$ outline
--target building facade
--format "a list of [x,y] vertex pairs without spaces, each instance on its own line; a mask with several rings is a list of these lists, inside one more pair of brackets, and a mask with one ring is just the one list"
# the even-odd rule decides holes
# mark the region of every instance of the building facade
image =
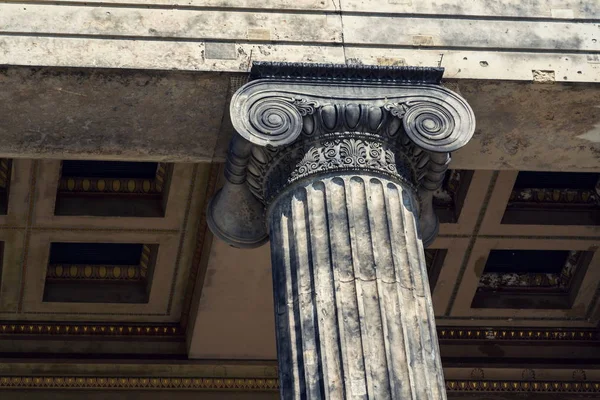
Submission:
[[[424,1],[189,1],[182,4],[168,1],[11,1],[0,4],[0,394],[4,398],[124,398],[276,399],[282,386],[295,386],[311,398],[325,398],[325,386],[334,398],[388,398],[365,383],[364,394],[351,379],[339,378],[343,389],[332,389],[327,358],[318,351],[312,364],[307,342],[325,350],[326,335],[341,328],[331,321],[311,340],[301,340],[293,366],[320,365],[303,385],[284,377],[276,359],[284,353],[276,341],[297,331],[274,321],[281,304],[300,304],[298,293],[273,299],[272,267],[287,265],[301,275],[301,266],[319,265],[319,249],[335,249],[336,241],[321,242],[322,226],[335,233],[335,219],[309,221],[310,252],[293,251],[281,257],[272,249],[297,249],[302,243],[299,225],[289,228],[297,242],[284,243],[282,225],[260,233],[253,249],[213,236],[208,226],[227,220],[240,230],[249,213],[239,191],[217,213],[206,212],[210,199],[227,184],[260,182],[249,199],[267,195],[281,199],[286,187],[270,174],[277,158],[268,153],[268,165],[255,174],[246,159],[260,160],[254,142],[243,135],[264,122],[272,134],[290,114],[276,112],[254,121],[243,104],[266,81],[266,93],[295,93],[282,110],[299,110],[305,137],[314,119],[331,140],[360,140],[382,146],[394,154],[394,171],[421,171],[424,175],[381,174],[381,165],[370,164],[368,174],[355,147],[351,177],[329,169],[322,189],[334,193],[333,179],[348,179],[347,186],[385,177],[414,188],[415,198],[404,203],[372,186],[362,208],[348,205],[351,215],[366,215],[364,231],[348,223],[352,254],[404,254],[392,247],[409,236],[411,212],[394,208],[397,203],[420,208],[414,227],[414,246],[426,241],[424,250],[406,255],[424,268],[420,291],[431,294],[431,305],[414,306],[431,313],[431,338],[417,344],[442,364],[414,368],[415,375],[431,369],[439,382],[428,381],[428,398],[483,399],[544,399],[597,398],[600,394],[599,344],[600,302],[600,5],[595,1]],[[460,144],[436,152],[410,135],[412,126],[431,140],[451,124]],[[403,235],[377,233],[378,216],[404,215]],[[440,232],[425,236],[424,203],[438,216]],[[440,107],[407,124],[424,95]],[[409,137],[402,149],[381,136],[382,127]],[[305,206],[308,214],[320,216],[312,180]],[[367,370],[377,359],[377,346],[362,351]],[[295,193],[289,207],[260,199],[283,216],[299,197]],[[253,143],[255,153],[240,153],[239,136]],[[394,116],[374,125],[373,107]],[[422,201],[423,176],[437,177]],[[342,210],[333,194],[322,203]],[[435,154],[450,154],[452,161],[447,165]],[[392,306],[380,315],[399,315]],[[287,149],[304,135],[282,144]],[[356,250],[368,242],[372,250]],[[389,377],[403,376],[391,368]]]

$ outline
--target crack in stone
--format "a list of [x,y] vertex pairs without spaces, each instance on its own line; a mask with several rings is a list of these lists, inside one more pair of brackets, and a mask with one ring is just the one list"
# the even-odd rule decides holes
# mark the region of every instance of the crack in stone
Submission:
[[413,287],[408,287],[404,285],[400,281],[396,280],[387,280],[379,278],[366,279],[364,278],[357,277],[350,279],[338,279],[337,282],[342,283],[355,283],[356,281],[367,282],[377,282],[382,284],[395,285],[399,285],[402,289],[410,291],[415,292],[417,296],[424,297],[424,294],[420,294],[417,288]]

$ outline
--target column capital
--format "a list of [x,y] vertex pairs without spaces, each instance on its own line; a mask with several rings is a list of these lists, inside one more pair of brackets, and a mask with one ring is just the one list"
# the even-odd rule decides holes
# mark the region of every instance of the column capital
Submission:
[[282,147],[293,143],[303,136],[316,136],[330,133],[351,132],[360,132],[386,135],[392,140],[406,134],[414,144],[427,151],[441,153],[454,151],[464,146],[471,138],[475,129],[475,119],[473,111],[466,101],[457,94],[437,84],[422,83],[370,82],[346,80],[325,81],[317,79],[298,81],[286,79],[258,79],[243,86],[233,95],[230,106],[231,120],[236,131],[249,142],[259,146]]
[[[253,67],[250,82],[240,88],[232,97],[230,107],[231,121],[237,133],[233,143],[245,142],[244,151],[240,156],[240,145],[232,146],[226,170],[239,172],[226,174],[229,183],[245,187],[236,187],[236,193],[249,190],[260,203],[267,207],[275,197],[293,183],[319,175],[352,172],[384,176],[413,188],[419,200],[420,228],[426,245],[436,236],[438,224],[431,205],[432,193],[441,186],[450,160],[450,153],[464,146],[474,134],[475,119],[472,109],[462,97],[440,85],[443,68],[377,67],[329,65],[256,63]],[[266,224],[266,220],[256,217],[260,205],[250,199],[253,218],[252,222],[239,215],[225,223],[209,208],[209,221],[213,232],[233,245],[246,247],[265,242],[266,229],[243,229],[256,234],[257,238],[244,238],[236,244],[237,234],[227,233],[242,229],[244,224]],[[240,203],[232,200],[233,213],[239,213]]]

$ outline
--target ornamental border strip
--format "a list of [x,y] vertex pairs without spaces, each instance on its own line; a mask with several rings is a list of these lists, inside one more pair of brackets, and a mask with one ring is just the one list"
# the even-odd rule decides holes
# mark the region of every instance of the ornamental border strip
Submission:
[[[13,322],[0,322],[0,335],[31,335],[72,336],[143,337],[166,338],[182,338],[185,334],[185,329],[179,324],[97,324],[91,323],[83,324],[42,322],[38,323],[26,323],[15,321]],[[528,328],[478,327],[469,327],[437,326],[438,340],[450,341],[456,340],[517,341],[560,341],[564,342],[575,341],[600,341],[600,333],[593,329],[562,329]]]
[[493,327],[485,328],[475,327],[471,328],[450,326],[446,327],[437,326],[438,340],[476,340],[499,341],[567,341],[596,341],[600,340],[600,335],[595,329],[559,329],[537,328],[511,328]]
[[64,177],[60,176],[58,187],[58,193],[62,195],[74,194],[115,195],[136,195],[140,196],[159,195],[164,194],[167,173],[170,163],[158,162],[157,168],[154,178],[125,178],[115,177],[111,178],[79,176],[75,177]]
[[278,379],[274,378],[213,378],[191,377],[165,377],[157,376],[151,377],[137,376],[133,377],[99,376],[92,377],[86,376],[0,376],[0,389],[107,389],[148,390],[156,389],[163,390],[221,390],[226,391],[230,390],[239,391],[277,391],[279,387]]
[[160,325],[142,324],[138,325],[134,324],[80,324],[46,323],[0,322],[0,336],[7,335],[37,335],[60,336],[77,336],[138,337],[140,336],[168,338],[179,338],[183,336],[184,331],[179,324],[164,324]]
[[446,390],[448,393],[455,392],[481,392],[489,393],[493,392],[532,393],[554,393],[577,394],[583,394],[600,393],[600,382],[590,381],[537,381],[529,380],[525,381],[513,380],[446,380]]
[[347,81],[358,82],[413,83],[421,83],[440,84],[444,73],[444,67],[385,66],[367,65],[354,65],[319,63],[300,63],[278,62],[254,61],[250,70],[249,80],[268,79],[301,80],[306,81],[311,80],[341,82]]
[[[159,376],[149,377],[140,376],[130,377],[117,377],[103,376],[99,377],[71,376],[0,376],[0,389],[79,389],[102,390],[106,389],[139,390],[182,390],[241,391],[263,391],[274,392],[279,390],[279,380],[275,378],[212,378],[190,377],[163,377]],[[525,381],[513,380],[458,380],[448,379],[446,383],[446,390],[450,393],[478,392],[483,393],[503,392],[522,393],[554,393],[585,394],[600,393],[600,382],[590,381],[539,381],[529,380]]]

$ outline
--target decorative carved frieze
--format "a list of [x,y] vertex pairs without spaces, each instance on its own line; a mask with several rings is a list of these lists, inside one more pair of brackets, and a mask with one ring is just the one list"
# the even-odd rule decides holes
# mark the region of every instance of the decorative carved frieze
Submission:
[[432,67],[425,68],[408,66],[402,67],[359,65],[350,66],[342,64],[299,63],[279,62],[262,62],[258,61],[253,63],[250,75],[250,80],[263,79],[281,79],[301,81],[306,80],[312,81],[341,82],[358,82],[365,81],[371,83],[375,82],[404,84],[409,83],[419,83],[440,84],[444,69]]
[[562,292],[570,289],[571,281],[584,256],[585,252],[581,251],[570,251],[563,268],[559,273],[529,273],[509,272],[505,273],[489,272],[483,273],[478,284],[478,291],[494,291],[506,289],[511,290],[531,290],[532,288],[545,289],[550,289]]
[[494,328],[472,327],[438,327],[437,331],[439,340],[443,342],[449,340],[472,341],[484,340],[493,342],[508,341],[558,341],[580,343],[587,341],[599,341],[600,337],[597,330],[593,329],[564,329],[542,328],[506,328],[498,327]]
[[423,167],[429,162],[428,154],[407,142],[403,145],[407,147],[405,152],[395,150],[402,147],[402,143],[392,143],[382,140],[378,136],[351,132],[351,133],[322,135],[317,139],[300,141],[282,150],[262,147],[254,147],[251,160],[248,166],[248,185],[255,196],[268,205],[281,189],[294,182],[322,173],[340,173],[352,171],[368,171],[375,174],[387,176],[405,182],[408,186],[413,184],[404,177],[408,176],[417,179],[424,176],[427,172]]
[[[218,377],[157,375],[143,376],[115,375],[113,376],[89,376],[85,377],[73,375],[69,376],[0,376],[0,389],[7,390],[48,389],[62,390],[67,389],[76,389],[90,391],[118,390],[173,391],[212,391],[225,392],[229,391],[242,392],[276,392],[280,390],[280,381],[275,378],[253,377]],[[553,394],[596,395],[600,392],[600,382],[596,381],[576,380],[546,380],[524,379],[518,380],[448,379],[445,383],[445,389],[450,393],[507,393],[522,394],[526,393]]]
[[[75,389],[96,391],[101,390],[129,390],[133,389],[142,390],[197,391],[208,390],[212,391],[261,392],[279,391],[279,379],[257,377],[229,378],[155,376],[98,376],[92,377],[70,376],[6,376],[0,377],[0,388],[7,390],[16,389]],[[446,380],[446,391],[453,393],[468,393],[472,392],[487,393],[539,393],[549,394],[554,393],[588,395],[600,393],[600,382],[593,381],[525,380],[453,380]]]
[[48,266],[46,279],[51,281],[58,280],[95,280],[93,281],[103,280],[138,281],[142,279],[142,271],[139,265],[120,266],[114,265],[72,265],[52,264]]
[[600,184],[599,189],[595,190],[569,189],[558,189],[532,188],[514,189],[511,193],[509,201],[509,206],[513,206],[517,203],[548,205],[583,205],[596,206],[600,205]]
[[179,338],[184,339],[185,328],[177,324],[123,324],[119,323],[113,324],[75,323],[66,323],[46,322],[34,323],[19,321],[2,321],[0,324],[0,336],[10,335],[11,336],[22,336],[35,335],[67,337],[74,336],[98,336],[139,337],[139,336],[170,340],[174,338]]
[[[156,175],[154,179],[114,178],[80,177],[61,177],[58,190],[64,193],[95,193],[118,194],[161,194],[164,188],[167,171],[167,164],[158,162]],[[2,175],[0,170],[0,177]]]
[[463,393],[475,392],[486,393],[494,392],[507,393],[559,393],[568,394],[572,393],[581,394],[587,394],[600,393],[600,382],[559,381],[517,381],[513,380],[509,381],[505,380],[446,380],[446,390],[450,393],[456,392]]
[[48,264],[46,279],[50,281],[76,280],[85,281],[145,281],[148,277],[148,271],[153,251],[149,245],[143,245],[139,264],[133,265],[110,265],[88,264]]

